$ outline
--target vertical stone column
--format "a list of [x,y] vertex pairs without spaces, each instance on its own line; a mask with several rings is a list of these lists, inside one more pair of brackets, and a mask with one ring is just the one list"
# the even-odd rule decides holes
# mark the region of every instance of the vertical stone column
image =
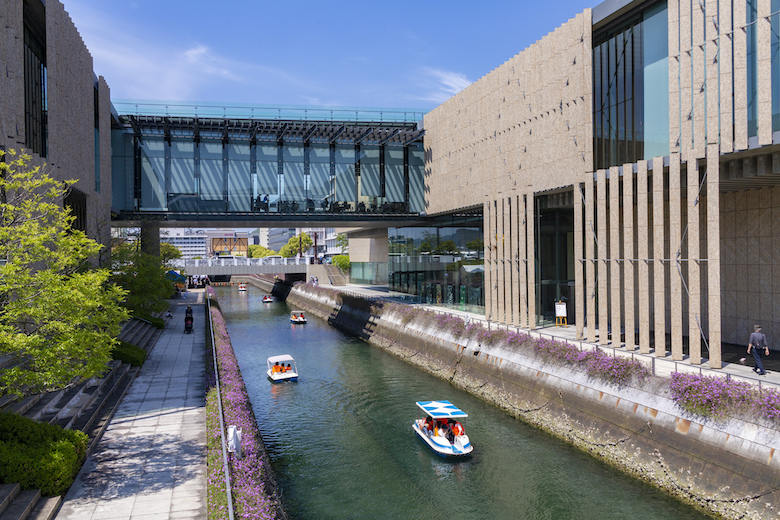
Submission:
[[535,240],[535,235],[534,194],[531,190],[527,195],[526,214],[526,233],[528,285],[528,301],[527,299],[528,311],[529,329],[536,329],[536,270],[534,250]]
[[719,8],[719,15],[718,64],[720,76],[720,145],[722,154],[733,151],[734,139],[732,123],[733,123],[733,99],[732,95],[733,89],[733,75],[732,64],[734,37],[732,30],[732,24],[731,11],[733,0],[718,0]]
[[639,326],[639,345],[641,353],[650,353],[650,308],[649,303],[650,299],[649,290],[649,254],[648,247],[649,233],[648,200],[648,162],[643,160],[637,162],[637,252],[639,303],[639,312],[638,316]]
[[758,0],[756,29],[757,33],[757,73],[758,135],[759,145],[773,145],[772,132],[772,86],[771,27],[770,16],[772,11],[771,6],[771,0]]
[[505,222],[505,199],[502,195],[496,202],[496,255],[494,259],[496,267],[496,311],[493,315],[494,319],[500,323],[505,323],[506,291],[505,266],[505,230],[504,226]]
[[734,59],[733,81],[734,103],[734,150],[746,150],[748,145],[747,124],[747,62],[745,58],[747,54],[747,37],[745,29],[747,13],[744,2],[739,2],[733,12],[733,20],[734,28],[733,33],[734,47],[733,51]]
[[624,270],[624,288],[625,337],[625,346],[627,350],[634,350],[636,345],[635,332],[636,327],[635,316],[635,291],[636,255],[634,245],[634,209],[633,164],[623,164],[623,204]]
[[[707,146],[707,210],[708,280],[709,342],[710,368],[722,368],[721,347],[721,312],[720,255],[720,205],[719,182],[719,152],[717,144]],[[763,20],[759,19],[759,24]]]
[[623,265],[623,259],[620,249],[621,236],[620,219],[620,167],[612,167],[609,171],[609,224],[610,232],[609,249],[610,293],[611,300],[610,321],[612,334],[611,339],[611,346],[616,347],[621,347],[621,312],[622,306],[621,297],[623,293],[621,286],[621,273]]
[[141,223],[140,232],[140,248],[142,252],[156,256],[160,256],[160,226],[159,222],[153,221],[145,221]]
[[707,14],[697,1],[691,11],[691,20],[692,30],[690,52],[693,68],[693,75],[691,87],[693,96],[692,117],[692,126],[693,146],[699,156],[704,156],[706,143],[705,133],[706,127],[705,109],[706,105],[705,100],[706,87],[705,82],[705,46],[709,44],[705,42],[704,33],[705,18]]
[[721,36],[718,18],[718,0],[706,0],[706,7],[705,32],[707,36],[706,47],[706,64],[707,118],[707,144],[720,142],[719,128],[722,115],[719,108],[720,99],[719,84],[719,65],[718,61],[720,40]]
[[573,201],[574,209],[574,251],[573,253],[575,261],[574,269],[575,283],[575,335],[576,339],[583,339],[583,328],[585,320],[584,309],[585,311],[584,297],[587,286],[584,279],[584,265],[586,256],[583,249],[584,243],[584,239],[583,234],[587,232],[585,229],[583,219],[583,200],[584,196],[582,183],[574,183]]
[[666,293],[665,274],[667,265],[665,251],[665,215],[664,192],[664,173],[663,158],[658,157],[653,159],[653,252],[654,300],[655,355],[661,357],[666,356],[666,325],[665,321],[666,301]]
[[518,232],[520,224],[522,218],[519,214],[519,199],[515,191],[513,191],[510,200],[510,254],[507,260],[512,274],[511,279],[512,279],[511,298],[512,310],[511,323],[517,327],[520,323],[520,284],[519,280],[520,276],[520,262]]
[[678,2],[673,1],[668,3],[667,10],[668,21],[669,87],[669,148],[672,153],[679,150],[681,140],[680,115],[680,52],[679,45],[680,31],[679,8]]
[[596,173],[588,173],[585,184],[585,252],[586,252],[584,265],[586,270],[586,284],[584,288],[585,293],[584,298],[586,307],[587,319],[587,341],[593,344],[596,340],[596,295],[595,274],[597,265],[595,249],[595,227],[594,216],[595,212],[594,195],[594,191],[595,187],[593,178]]
[[493,238],[494,234],[492,214],[492,201],[487,200],[483,206],[483,225],[484,247],[484,282],[485,310],[487,318],[492,318],[492,314],[491,310],[493,303]]
[[503,275],[503,288],[500,292],[503,300],[502,311],[502,322],[508,324],[512,322],[512,316],[514,312],[515,299],[513,291],[513,277],[511,245],[512,245],[511,234],[511,197],[505,196],[502,198],[503,210],[502,243],[503,248],[501,263],[501,268]]
[[669,214],[670,232],[669,267],[670,285],[671,349],[673,360],[683,360],[682,300],[682,277],[683,269],[680,261],[682,253],[681,248],[681,178],[680,155],[673,152],[670,156],[669,175]]
[[692,95],[692,56],[691,41],[692,35],[690,31],[691,23],[691,1],[683,0],[679,5],[680,46],[679,51],[680,90],[679,94],[680,104],[680,149],[685,150],[693,147],[693,131],[692,120],[693,116]]
[[524,328],[529,328],[528,301],[528,287],[530,282],[528,273],[527,240],[527,212],[526,208],[527,202],[527,194],[521,194],[518,198],[519,203],[518,210],[518,219],[519,223],[518,234],[518,265],[520,292],[520,326]]
[[689,327],[689,357],[692,364],[701,364],[700,295],[700,277],[701,271],[699,234],[699,172],[696,157],[688,157],[687,164],[687,184],[688,224],[687,233],[688,255]]
[[597,181],[596,185],[597,195],[596,208],[597,212],[598,276],[597,286],[598,290],[598,318],[599,344],[604,345],[608,344],[609,328],[609,303],[608,299],[609,265],[607,251],[607,210],[606,187],[606,170],[597,170]]

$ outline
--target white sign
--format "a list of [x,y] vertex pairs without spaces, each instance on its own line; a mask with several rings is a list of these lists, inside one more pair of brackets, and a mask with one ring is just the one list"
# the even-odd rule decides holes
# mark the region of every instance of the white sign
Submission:
[[567,317],[567,307],[565,302],[557,302],[556,301],[555,306],[556,317]]

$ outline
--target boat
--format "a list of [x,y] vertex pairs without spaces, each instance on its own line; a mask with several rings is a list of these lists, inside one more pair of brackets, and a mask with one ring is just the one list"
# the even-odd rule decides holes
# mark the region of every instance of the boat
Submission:
[[[461,424],[457,420],[468,416],[465,412],[446,400],[439,401],[419,401],[415,404],[425,413],[425,417],[419,418],[413,422],[412,427],[415,432],[437,455],[447,458],[466,457],[473,451],[473,447]],[[447,424],[443,429],[439,426],[443,424]],[[447,434],[452,431],[451,435]]]
[[304,316],[303,311],[292,311],[290,319],[291,323],[296,324],[303,324],[307,323],[307,319]]
[[[268,378],[274,382],[289,381],[298,381],[298,373],[295,361],[290,355],[284,354],[267,358],[267,372]],[[283,372],[279,367],[286,368]]]
[[245,283],[240,283],[238,286],[238,291],[246,291],[247,289],[247,287]]
[[270,303],[274,301],[272,296],[267,294],[263,296],[262,302],[265,303]]

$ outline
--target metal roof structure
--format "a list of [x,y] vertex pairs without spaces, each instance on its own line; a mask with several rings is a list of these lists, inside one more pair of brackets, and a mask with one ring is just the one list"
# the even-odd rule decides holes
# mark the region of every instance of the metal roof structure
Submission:
[[422,138],[424,131],[418,123],[386,122],[276,120],[236,119],[167,116],[134,115],[119,115],[119,124],[139,138],[192,139],[217,139],[226,142],[238,141],[261,142],[295,142],[305,144],[329,144],[333,143],[353,145],[384,146],[406,146]]

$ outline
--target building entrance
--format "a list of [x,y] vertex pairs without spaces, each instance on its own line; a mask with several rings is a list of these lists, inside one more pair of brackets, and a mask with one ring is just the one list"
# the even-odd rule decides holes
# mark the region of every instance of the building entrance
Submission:
[[536,236],[535,260],[537,326],[553,326],[556,321],[556,302],[566,303],[566,317],[569,325],[574,324],[574,293],[575,289],[574,274],[574,219],[572,190],[551,195],[537,196],[535,201]]

